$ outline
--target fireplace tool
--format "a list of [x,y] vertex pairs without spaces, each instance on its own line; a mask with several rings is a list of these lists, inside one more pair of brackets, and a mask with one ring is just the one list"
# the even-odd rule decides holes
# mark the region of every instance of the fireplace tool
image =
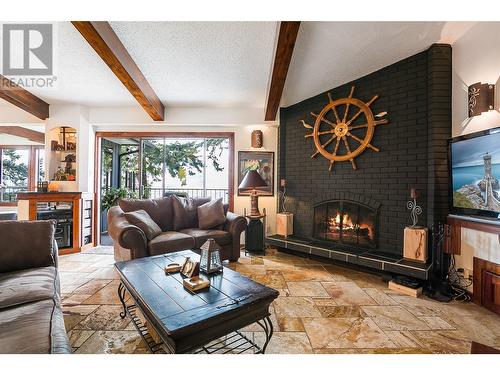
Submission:
[[425,294],[430,298],[443,302],[449,302],[452,298],[454,293],[449,284],[448,277],[449,259],[449,255],[445,253],[446,246],[450,243],[451,230],[447,224],[439,223],[435,223],[432,228],[432,266],[429,277],[428,283]]

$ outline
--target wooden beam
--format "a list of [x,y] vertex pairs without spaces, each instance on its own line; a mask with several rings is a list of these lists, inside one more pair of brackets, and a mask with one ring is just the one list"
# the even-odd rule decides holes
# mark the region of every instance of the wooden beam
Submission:
[[1,98],[18,107],[28,112],[42,120],[46,120],[49,116],[49,104],[39,98],[7,78],[0,74],[0,98]]
[[45,135],[44,133],[29,129],[18,126],[0,126],[0,133],[12,135],[24,138],[29,140],[35,142],[43,144],[45,143]]
[[280,27],[271,81],[268,93],[265,117],[265,121],[274,121],[278,110],[286,78],[293,52],[300,25],[300,22],[296,21],[285,22],[281,22]]
[[84,21],[72,21],[74,26],[103,60],[134,97],[150,116],[154,121],[164,121],[164,116],[165,108],[156,94],[108,22]]

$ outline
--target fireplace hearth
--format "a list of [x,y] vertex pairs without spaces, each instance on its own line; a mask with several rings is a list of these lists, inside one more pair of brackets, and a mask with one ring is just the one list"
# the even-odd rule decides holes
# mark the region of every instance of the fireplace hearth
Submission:
[[338,199],[322,202],[314,205],[314,215],[313,238],[322,242],[326,241],[351,247],[371,249],[377,248],[377,227],[378,211],[375,209],[361,203],[349,200]]
[[346,191],[331,191],[327,194],[316,196],[316,204],[311,204],[307,208],[311,213],[308,221],[311,225],[311,231],[307,235],[295,234],[290,236],[272,235],[266,237],[266,243],[284,250],[347,263],[379,271],[404,275],[424,280],[428,280],[431,263],[421,263],[403,259],[401,250],[396,254],[388,249],[379,225],[386,220],[386,211],[381,203],[370,196]]

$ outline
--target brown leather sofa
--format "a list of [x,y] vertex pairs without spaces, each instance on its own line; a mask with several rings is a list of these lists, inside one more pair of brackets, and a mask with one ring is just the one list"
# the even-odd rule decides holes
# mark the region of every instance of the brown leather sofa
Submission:
[[60,353],[72,353],[65,328],[60,299],[59,281],[57,267],[57,245],[54,239],[55,224],[51,221],[1,221],[0,226],[0,353],[18,354],[23,353],[41,354]]
[[[247,223],[246,218],[227,211],[226,205],[226,222],[216,228],[205,230],[194,227],[173,231],[174,214],[172,196],[160,198],[154,199],[120,200],[119,205],[108,210],[108,232],[113,240],[115,261],[122,261],[190,249],[199,249],[209,238],[213,238],[221,247],[221,255],[224,260],[237,261],[240,255],[240,241],[241,233],[245,230]],[[150,241],[139,227],[132,224],[125,218],[124,213],[139,210],[145,210],[164,232]],[[191,200],[196,207],[207,202],[210,198],[196,198]]]

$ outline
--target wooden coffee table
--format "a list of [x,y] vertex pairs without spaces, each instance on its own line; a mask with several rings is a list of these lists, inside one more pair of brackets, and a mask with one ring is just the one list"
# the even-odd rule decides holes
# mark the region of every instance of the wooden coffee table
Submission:
[[[208,289],[192,292],[183,287],[181,274],[177,273],[165,274],[164,265],[174,262],[182,264],[186,256],[199,261],[199,255],[189,250],[179,252],[115,263],[121,278],[121,282],[118,288],[119,297],[124,309],[120,316],[124,319],[127,313],[152,352],[183,353],[264,353],[273,333],[273,326],[270,319],[269,306],[278,295],[278,291],[260,284],[226,267],[222,273],[202,276],[210,279],[211,285]],[[253,323],[257,323],[264,330],[265,342],[261,347],[239,330]],[[147,321],[147,325],[139,318],[137,308]],[[126,290],[131,296],[131,300],[126,301],[125,294]]]

